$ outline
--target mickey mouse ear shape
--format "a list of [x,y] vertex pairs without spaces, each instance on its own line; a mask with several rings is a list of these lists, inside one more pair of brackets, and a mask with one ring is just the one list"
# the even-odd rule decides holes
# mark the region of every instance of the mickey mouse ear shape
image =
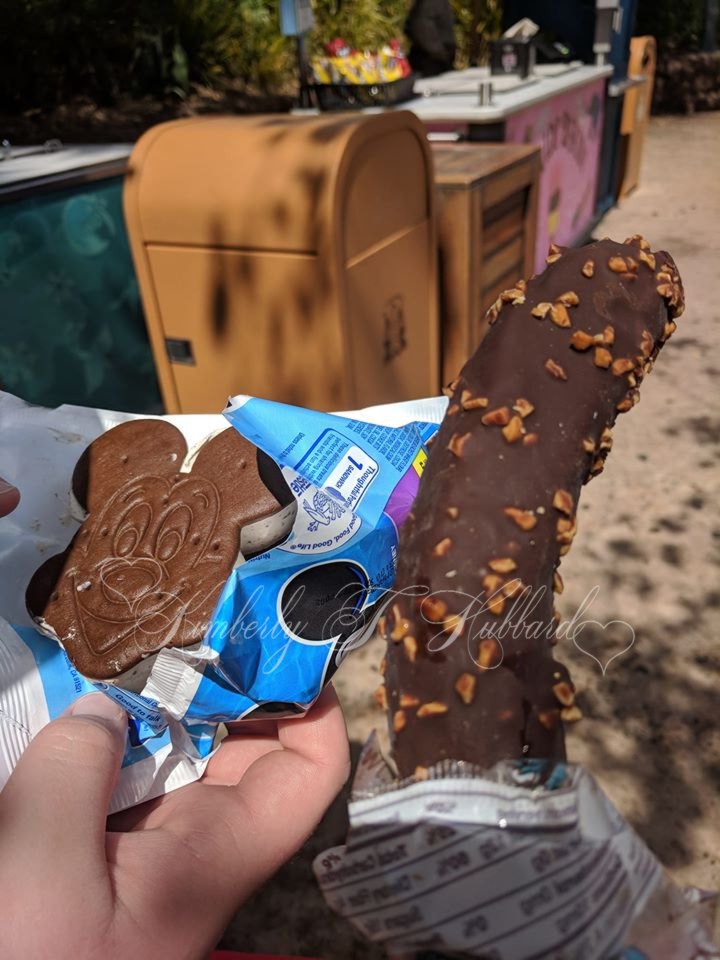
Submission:
[[25,600],[27,609],[31,617],[35,620],[43,616],[51,596],[63,572],[65,564],[69,557],[72,547],[72,543],[63,553],[51,556],[35,571],[26,590]]
[[224,518],[228,521],[234,520],[246,524],[275,513],[294,499],[283,477],[279,467],[233,427],[228,427],[202,445],[192,463],[191,475],[207,477],[217,486],[222,498]]
[[111,429],[92,442],[85,450],[76,464],[72,479],[72,491],[80,506],[88,512],[102,506],[116,490],[120,489],[125,483],[142,475],[171,476],[178,472],[187,454],[187,447],[184,437],[177,428],[165,421],[157,419],[140,419],[123,423]]
[[273,459],[262,450],[257,448],[257,465],[260,478],[282,507],[286,506],[294,500],[294,496],[282,473],[281,468]]

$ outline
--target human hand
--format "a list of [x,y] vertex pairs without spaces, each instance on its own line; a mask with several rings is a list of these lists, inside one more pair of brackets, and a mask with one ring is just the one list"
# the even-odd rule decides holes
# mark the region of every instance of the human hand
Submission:
[[12,512],[18,505],[20,498],[20,492],[17,488],[0,477],[0,518],[1,518]]
[[58,960],[125,960],[132,956],[174,960],[199,960],[214,946],[238,905],[284,863],[310,834],[349,774],[348,746],[343,717],[333,689],[329,686],[304,718],[243,725],[243,734],[231,733],[210,762],[202,780],[106,820],[108,804],[122,756],[127,732],[126,714],[105,694],[92,694],[76,702],[70,712],[42,729],[26,750],[0,796],[0,895],[4,913],[0,935],[1,955],[8,960],[48,957]]

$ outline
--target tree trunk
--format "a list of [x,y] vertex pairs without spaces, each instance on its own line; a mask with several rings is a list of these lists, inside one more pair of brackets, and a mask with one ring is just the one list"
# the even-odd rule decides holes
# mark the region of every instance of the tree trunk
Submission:
[[718,13],[719,5],[718,0],[706,0],[705,13],[705,30],[702,50],[706,52],[713,52],[717,50],[717,39]]

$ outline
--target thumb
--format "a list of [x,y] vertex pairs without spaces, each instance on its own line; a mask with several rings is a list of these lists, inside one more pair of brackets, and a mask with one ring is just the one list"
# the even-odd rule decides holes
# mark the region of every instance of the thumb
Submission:
[[123,754],[127,732],[127,715],[112,699],[101,693],[92,693],[78,700],[68,712],[42,729],[24,752],[0,796],[0,815],[4,845],[8,841],[22,860],[29,857],[36,862],[45,862],[50,870],[67,871],[70,861],[86,867],[100,856],[105,864],[105,824],[109,802]]
[[20,499],[20,492],[17,488],[0,477],[0,517],[3,517],[12,512],[18,504]]

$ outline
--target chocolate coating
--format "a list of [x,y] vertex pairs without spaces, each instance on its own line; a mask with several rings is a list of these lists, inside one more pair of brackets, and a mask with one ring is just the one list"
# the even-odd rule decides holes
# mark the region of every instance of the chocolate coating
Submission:
[[582,483],[601,470],[611,443],[609,430],[619,413],[636,403],[638,386],[683,309],[682,286],[673,260],[665,253],[652,254],[641,237],[619,244],[606,239],[573,251],[552,247],[544,273],[503,293],[490,312],[490,332],[453,385],[447,413],[434,442],[413,509],[402,530],[395,598],[386,616],[386,695],[395,760],[402,776],[446,758],[487,766],[507,757],[564,758],[563,721],[580,718],[566,668],[552,657],[556,628],[552,586],[561,587],[555,572],[575,533],[577,504]]
[[223,586],[239,556],[241,527],[276,512],[281,506],[260,477],[256,447],[230,427],[201,446],[189,472],[179,472],[188,453],[184,437],[173,425],[160,420],[147,419],[125,422],[102,435],[85,450],[73,473],[73,493],[89,514],[64,553],[50,558],[34,573],[25,596],[30,615],[55,634],[80,672],[91,679],[111,680],[163,647],[191,645],[203,638]]

